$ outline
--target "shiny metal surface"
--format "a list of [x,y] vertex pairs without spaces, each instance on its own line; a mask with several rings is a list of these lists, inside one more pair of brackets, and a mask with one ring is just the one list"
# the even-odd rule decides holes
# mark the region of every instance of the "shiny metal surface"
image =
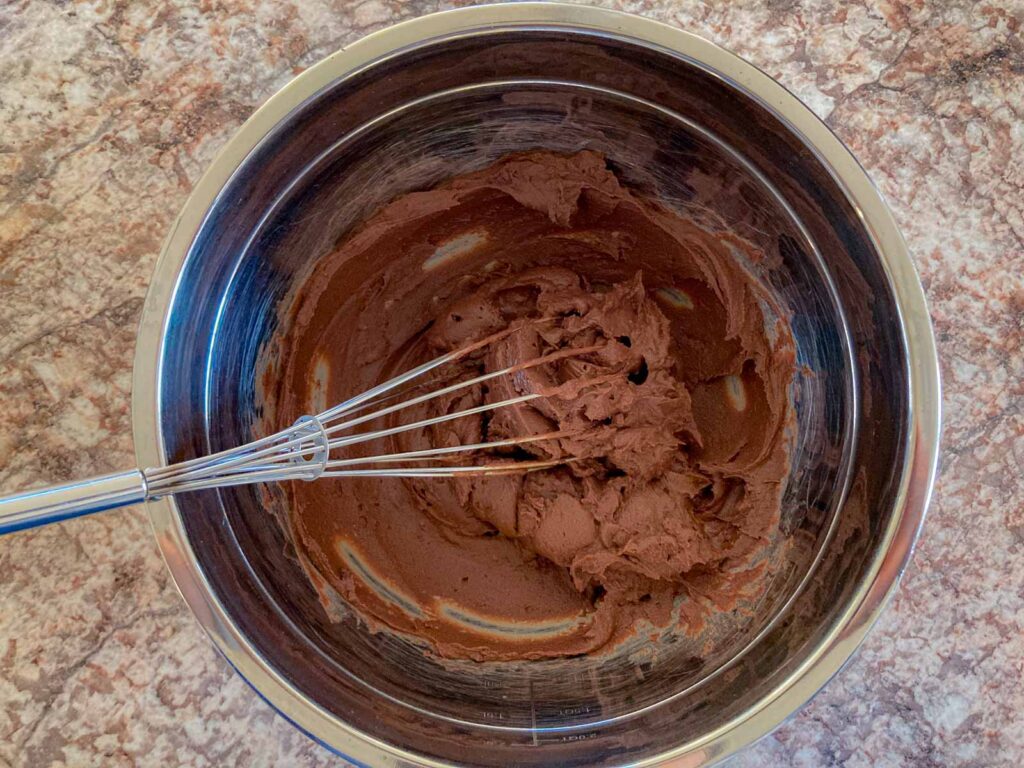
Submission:
[[0,497],[0,535],[142,502],[148,497],[147,483],[144,474],[137,470],[130,470],[48,487],[35,489],[12,495]]
[[167,241],[147,299],[136,359],[133,415],[140,466],[183,460],[247,439],[261,407],[256,381],[282,306],[310,263],[360,218],[395,195],[483,165],[516,148],[601,149],[626,181],[713,225],[738,229],[766,254],[753,269],[791,313],[801,362],[807,367],[793,391],[799,417],[794,471],[787,484],[783,534],[771,549],[772,587],[755,612],[711,628],[719,652],[706,656],[684,635],[626,649],[613,657],[524,665],[439,665],[403,639],[371,634],[354,621],[329,622],[295,564],[262,496],[243,489],[202,492],[149,505],[156,534],[180,590],[229,662],[280,712],[330,748],[369,765],[689,765],[709,764],[758,738],[796,710],[848,659],[891,593],[911,553],[934,479],[939,427],[939,384],[934,344],[920,285],[890,214],[853,157],[810,111],[763,73],[707,41],[651,21],[591,8],[529,3],[454,11],[414,20],[363,39],[305,72],[262,107],[227,145],[189,200]]

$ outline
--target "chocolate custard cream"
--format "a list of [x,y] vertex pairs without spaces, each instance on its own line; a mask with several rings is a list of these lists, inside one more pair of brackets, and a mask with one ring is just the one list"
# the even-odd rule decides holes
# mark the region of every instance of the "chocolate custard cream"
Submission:
[[491,340],[428,379],[432,388],[522,363],[543,362],[388,416],[387,425],[412,422],[531,393],[540,398],[358,446],[350,455],[372,455],[534,436],[543,440],[458,458],[463,464],[559,460],[557,467],[500,476],[414,479],[346,478],[291,483],[286,490],[291,530],[300,558],[329,610],[340,597],[374,628],[419,637],[444,657],[489,660],[545,658],[607,651],[628,637],[672,627],[696,631],[711,611],[736,609],[759,591],[760,556],[778,525],[782,487],[789,468],[790,385],[795,365],[792,332],[743,263],[759,259],[750,244],[726,233],[712,232],[623,186],[600,154],[587,151],[568,156],[544,152],[515,155],[431,189],[402,196],[375,213],[314,267],[286,317],[265,394],[280,425],[347,399],[442,353]]

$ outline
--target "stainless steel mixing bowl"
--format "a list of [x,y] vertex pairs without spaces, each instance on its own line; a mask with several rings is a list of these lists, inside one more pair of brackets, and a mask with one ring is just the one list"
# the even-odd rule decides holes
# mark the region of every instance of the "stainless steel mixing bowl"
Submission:
[[765,254],[752,268],[790,314],[802,368],[793,392],[799,422],[780,535],[770,549],[770,585],[751,615],[722,615],[700,639],[674,633],[657,642],[635,642],[610,657],[513,664],[439,663],[407,639],[369,632],[354,618],[331,623],[254,488],[232,488],[159,501],[149,507],[159,541],[182,594],[232,666],[282,714],[319,741],[358,762],[375,765],[649,765],[673,758],[682,766],[709,763],[760,737],[797,709],[846,661],[880,611],[910,556],[934,478],[939,426],[939,386],[935,349],[921,288],[890,214],[853,157],[812,113],[762,72],[705,40],[651,21],[592,8],[523,3],[461,10],[417,19],[362,39],[298,76],[241,128],[196,188],[167,241],[146,304],[136,362],[133,413],[139,466],[186,458],[247,440],[260,416],[258,370],[289,294],[313,262],[367,213],[394,197],[523,149],[600,149],[624,181],[713,226],[739,230]]

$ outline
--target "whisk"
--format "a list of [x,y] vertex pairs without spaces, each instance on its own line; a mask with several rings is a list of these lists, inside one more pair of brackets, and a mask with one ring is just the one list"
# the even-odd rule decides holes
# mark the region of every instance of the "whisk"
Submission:
[[564,436],[556,432],[395,453],[347,458],[332,458],[332,452],[354,445],[528,402],[543,395],[528,393],[429,418],[370,431],[352,432],[359,426],[440,397],[531,368],[593,351],[601,347],[569,348],[466,379],[391,403],[409,391],[401,388],[516,331],[514,327],[457,350],[441,355],[314,416],[303,416],[286,429],[235,448],[158,468],[136,469],[0,497],[0,530],[1,534],[185,492],[260,482],[365,476],[399,478],[428,478],[498,474],[534,471],[565,463],[566,459],[500,459],[484,464],[454,465],[450,462],[460,454],[484,453]]

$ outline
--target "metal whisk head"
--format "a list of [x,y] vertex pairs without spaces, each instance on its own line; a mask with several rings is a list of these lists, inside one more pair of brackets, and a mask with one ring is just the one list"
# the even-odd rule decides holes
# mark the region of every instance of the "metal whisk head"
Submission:
[[354,445],[535,400],[541,394],[527,394],[434,417],[365,432],[352,432],[356,427],[426,402],[522,370],[593,351],[598,347],[567,349],[461,381],[392,403],[397,392],[404,395],[402,387],[516,331],[514,327],[467,347],[442,355],[317,415],[302,417],[289,428],[239,447],[208,456],[144,472],[151,497],[187,491],[265,481],[364,476],[391,477],[451,477],[459,475],[503,474],[538,470],[564,463],[565,459],[502,461],[465,466],[440,463],[459,454],[478,453],[561,437],[562,433],[548,433],[469,444],[351,458],[332,458],[333,451]]

